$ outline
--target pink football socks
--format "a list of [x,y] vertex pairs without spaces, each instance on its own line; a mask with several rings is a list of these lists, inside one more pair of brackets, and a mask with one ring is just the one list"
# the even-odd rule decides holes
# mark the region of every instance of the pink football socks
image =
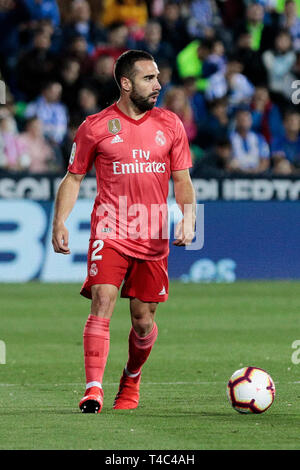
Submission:
[[83,334],[84,356],[86,379],[86,389],[95,386],[102,388],[102,382],[105,368],[109,351],[110,339],[109,327],[110,319],[102,318],[90,314],[85,325]]
[[129,336],[129,355],[127,364],[125,370],[128,375],[137,374],[139,373],[143,365],[146,361],[157,338],[158,333],[158,329],[156,323],[154,323],[152,331],[145,337],[141,337],[137,334],[133,328],[131,328]]

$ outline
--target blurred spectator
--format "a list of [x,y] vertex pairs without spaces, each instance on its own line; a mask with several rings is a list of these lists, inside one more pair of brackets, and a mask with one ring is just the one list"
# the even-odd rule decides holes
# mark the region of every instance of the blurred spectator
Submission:
[[37,21],[45,19],[49,19],[53,25],[55,27],[59,26],[60,22],[60,14],[58,6],[56,0],[23,0],[24,3],[30,14],[31,19]]
[[62,91],[62,87],[60,83],[54,81],[50,81],[43,87],[41,95],[34,101],[29,104],[25,112],[25,117],[28,118],[35,116],[39,118],[43,125],[43,134],[54,144],[61,144],[66,133],[68,117],[66,107],[60,102]]
[[193,112],[194,118],[198,127],[205,118],[206,120],[207,110],[207,105],[203,93],[197,90],[197,85],[195,77],[186,77],[182,82],[183,88],[188,99]]
[[76,100],[80,85],[80,81],[81,77],[80,72],[80,64],[78,60],[71,57],[67,57],[61,65],[57,78],[62,87],[62,91],[61,100],[63,104],[65,104],[71,114],[77,105]]
[[79,35],[85,38],[88,48],[88,52],[89,54],[93,52],[96,45],[106,39],[105,32],[97,25],[92,21],[91,16],[91,11],[90,6],[87,0],[74,0],[71,5],[70,20],[63,28],[63,39],[64,43],[68,43],[75,37]]
[[145,35],[143,40],[135,42],[135,48],[146,51],[151,54],[154,58],[156,62],[162,61],[164,60],[169,62],[173,67],[175,57],[175,53],[173,48],[170,42],[166,42],[162,41],[162,29],[161,24],[157,21],[152,19],[148,21],[145,27]]
[[209,104],[209,109],[208,113],[203,120],[200,126],[199,130],[198,139],[197,141],[200,147],[204,149],[212,147],[216,138],[220,138],[224,139],[229,136],[229,120],[227,108],[227,102],[226,98],[222,98],[214,101]]
[[76,113],[82,122],[88,115],[97,114],[100,110],[98,104],[98,93],[94,88],[85,86],[87,87],[82,87],[79,91],[78,98],[77,109]]
[[128,20],[135,21],[140,25],[145,25],[148,19],[148,13],[147,4],[145,0],[103,0],[103,12],[101,16],[101,22],[105,27],[109,26],[114,23],[119,22],[126,23]]
[[65,171],[67,170],[71,153],[76,133],[78,129],[78,128],[82,122],[80,118],[79,119],[77,115],[72,115],[70,118],[68,125],[67,132],[62,143],[60,147],[61,148],[62,160],[62,170]]
[[241,17],[244,18],[245,14],[245,2],[241,1],[231,0],[221,1],[217,1],[218,6],[223,22],[224,26],[232,31],[233,31]]
[[228,99],[229,110],[232,114],[233,110],[242,104],[249,104],[254,92],[254,87],[243,73],[243,64],[234,56],[229,59],[226,65],[225,73],[221,72],[218,72],[212,75],[209,79],[209,84],[205,92],[206,98],[210,101],[227,96]]
[[127,45],[129,49],[132,48],[132,45],[135,45],[136,41],[141,41],[144,37],[144,27],[139,25],[135,20],[127,20],[125,23],[126,26],[128,31]]
[[[285,4],[287,0],[276,0],[276,11],[281,14],[284,13],[285,5]],[[294,0],[296,8],[297,16],[300,17],[300,0]]]
[[60,58],[60,63],[63,63],[66,58],[70,57],[78,61],[80,65],[80,73],[82,74],[86,73],[90,70],[91,66],[91,60],[88,51],[88,45],[86,40],[83,36],[79,35],[74,37],[73,37],[71,41],[67,45],[66,49],[61,51]]
[[175,113],[181,120],[187,134],[188,139],[190,143],[194,141],[197,135],[197,127],[193,112],[187,97],[182,87],[177,86],[172,88],[167,91],[165,95],[163,107]]
[[[120,94],[113,75],[114,61],[127,49],[142,49],[152,53],[160,71],[161,91],[156,106],[169,108],[181,118],[188,135],[192,153],[198,154],[205,151],[203,163],[218,175],[229,172],[266,172],[269,167],[268,144],[279,149],[272,160],[275,174],[298,174],[298,157],[279,157],[284,153],[298,155],[298,118],[294,110],[294,116],[286,116],[284,127],[282,115],[296,89],[292,87],[292,80],[300,80],[300,0],[173,0],[0,0],[0,70],[12,96],[5,108],[11,116],[1,120],[0,154],[7,167],[24,170],[34,171],[23,145],[25,134],[37,138],[42,125],[43,140],[51,145],[55,160],[59,166],[62,152],[66,170],[75,131],[87,115],[94,114],[118,100]],[[237,113],[236,126],[230,138],[234,158],[222,159],[218,152],[228,153],[228,136],[234,125],[235,110],[247,104],[247,111]],[[31,117],[21,139],[17,133],[23,129],[24,117]],[[221,142],[217,149],[216,139]]]
[[272,94],[272,98],[279,106],[283,106],[286,101],[290,99],[293,90],[291,85],[293,80],[292,69],[295,63],[296,59],[295,53],[292,49],[292,44],[290,34],[286,31],[280,31],[275,39],[275,43],[274,50],[268,50],[263,53],[262,58],[264,65],[266,68],[268,76],[268,86]]
[[165,0],[146,0],[148,9],[148,11],[151,17],[159,17],[163,14],[165,6]]
[[17,58],[19,50],[19,27],[22,22],[29,21],[30,17],[27,9],[22,1],[16,2],[16,0],[0,0],[0,68],[4,78],[11,88],[13,88],[15,84],[14,72],[17,62]]
[[190,3],[190,17],[187,25],[188,31],[191,37],[206,38],[211,38],[215,36],[215,31],[222,23],[221,18],[218,11],[215,0],[192,0]]
[[[56,55],[59,54],[62,47],[62,32],[60,27],[54,27],[50,19],[45,18],[36,22],[33,28],[33,34],[37,30],[41,30],[51,38],[50,52]],[[32,35],[31,29],[25,27],[22,31],[21,38],[27,30]],[[25,46],[22,46],[25,48],[28,41],[25,40]]]
[[206,89],[208,83],[208,79],[203,77],[203,63],[209,56],[211,52],[211,41],[208,39],[204,39],[202,40],[195,40],[191,42],[183,49],[179,53],[176,58],[176,63],[178,75],[181,80],[187,77],[194,77],[196,80],[197,90],[202,91]]
[[110,105],[119,98],[120,92],[113,75],[113,71],[114,61],[113,57],[109,55],[104,53],[98,57],[95,61],[93,69],[90,74],[88,74],[82,77],[82,83],[97,90],[98,94],[98,106],[101,110]]
[[253,50],[259,50],[261,46],[262,35],[264,27],[264,10],[263,6],[258,3],[250,3],[247,9],[246,14],[246,20],[245,29],[250,33],[251,39],[251,46]]
[[32,173],[45,173],[59,171],[62,169],[58,162],[56,160],[55,153],[53,149],[46,140],[43,134],[43,126],[40,120],[36,116],[28,119],[25,125],[25,131],[19,135],[18,141],[24,155],[26,155],[26,170]]
[[214,142],[214,144],[212,148],[206,152],[204,156],[195,162],[192,169],[191,176],[193,178],[201,178],[205,177],[209,178],[222,177],[230,176],[231,172],[232,150],[231,142],[229,138],[222,138],[218,137]]
[[262,135],[254,133],[251,129],[252,125],[252,119],[250,111],[245,108],[241,108],[236,111],[235,121],[235,130],[231,133],[230,138],[232,144],[233,154],[233,158],[230,164],[231,170],[238,173],[259,174],[266,172],[269,168],[270,164],[270,152],[268,144]]
[[296,81],[300,79],[300,50],[295,53],[296,57],[294,65],[292,69],[292,73]]
[[257,2],[250,2],[247,7],[245,17],[240,20],[234,27],[234,36],[236,41],[239,36],[247,31],[250,35],[250,41],[251,49],[256,51],[260,50],[261,51],[266,49],[272,47],[273,43],[273,26],[267,27],[264,23],[264,19],[265,13],[263,5],[256,1]]
[[14,118],[8,108],[2,107],[0,110],[0,168],[5,170],[12,171],[21,171],[28,166],[28,158],[24,152],[21,144],[19,138],[16,122]]
[[294,110],[290,110],[285,113],[283,122],[285,131],[283,136],[274,136],[271,146],[271,154],[273,162],[273,170],[274,174],[300,174],[300,113]]
[[224,45],[220,39],[215,39],[207,42],[208,45],[210,43],[209,49],[209,53],[205,59],[204,57],[202,69],[202,74],[204,78],[208,78],[215,73],[220,72],[224,74],[226,69],[226,62]]
[[38,18],[34,20],[30,19],[30,21],[25,23],[21,23],[19,27],[19,49],[21,52],[29,50],[32,46],[34,34],[38,30],[45,33],[45,35],[48,35],[51,40],[50,51],[53,53],[58,53],[61,47],[61,29],[59,25],[55,25],[50,17],[49,18],[45,17],[40,19]]
[[97,47],[96,47],[95,51],[92,56],[92,61],[94,62],[103,54],[110,55],[115,61],[121,54],[127,50],[128,30],[127,26],[122,23],[114,23],[109,26],[107,33],[107,39],[105,43],[101,44]]
[[290,34],[292,39],[293,46],[295,50],[300,50],[300,19],[297,14],[297,8],[296,4],[294,0],[285,0],[284,11],[280,16],[279,25],[282,29],[286,29]]
[[168,62],[164,61],[158,63],[159,75],[159,80],[161,87],[161,88],[156,104],[156,106],[160,107],[163,106],[163,103],[165,95],[168,90],[174,86],[174,84],[172,80],[173,70],[171,66]]
[[33,43],[33,47],[29,50],[20,55],[17,68],[18,84],[19,89],[23,93],[26,100],[33,100],[40,94],[42,85],[45,81],[54,77],[56,58],[50,51],[51,41],[49,34],[42,29],[38,29],[34,34]]
[[237,38],[236,49],[236,55],[239,61],[243,66],[243,73],[249,80],[253,85],[267,81],[267,75],[266,70],[263,64],[260,51],[253,50],[251,46],[251,36],[249,32],[245,31],[240,34]]
[[174,51],[177,55],[181,49],[187,45],[189,41],[189,36],[187,32],[186,25],[186,21],[181,17],[180,12],[180,7],[179,3],[175,0],[168,0],[163,11],[161,16],[158,19],[161,25],[162,37],[162,41],[171,43],[174,49]]
[[272,136],[277,136],[282,135],[284,131],[283,127],[281,114],[278,107],[272,103],[268,90],[266,86],[261,85],[256,87],[250,107],[252,116],[252,130],[263,135],[268,143],[270,144]]
[[46,18],[39,20],[36,24],[36,29],[39,29],[43,31],[44,33],[49,35],[49,37],[52,37],[53,34],[56,29],[55,28],[52,23],[50,18]]

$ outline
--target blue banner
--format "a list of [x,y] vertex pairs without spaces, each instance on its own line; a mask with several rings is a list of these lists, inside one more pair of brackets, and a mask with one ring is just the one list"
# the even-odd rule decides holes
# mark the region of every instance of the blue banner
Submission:
[[[201,249],[188,249],[173,246],[170,241],[169,273],[170,279],[177,279],[187,282],[231,282],[244,279],[300,279],[300,258],[298,254],[300,243],[300,233],[298,227],[299,206],[297,202],[219,202],[205,202],[203,223],[204,245]],[[67,256],[54,253],[51,242],[51,227],[53,212],[53,201],[13,200],[0,200],[0,282],[25,282],[36,279],[45,282],[82,282],[86,275],[86,256],[90,231],[90,216],[93,204],[93,199],[79,199],[66,224],[70,233],[70,241],[71,255]],[[172,239],[174,231],[173,222],[178,220],[178,212],[171,220],[170,234]],[[169,200],[170,206],[174,207],[174,200]]]
[[170,276],[181,280],[196,282],[231,282],[244,279],[300,279],[300,259],[298,255],[298,248],[300,244],[300,232],[298,224],[299,212],[299,203],[283,202],[218,202],[206,203],[204,207],[204,247],[199,251],[179,250],[171,245],[171,251],[169,261]]

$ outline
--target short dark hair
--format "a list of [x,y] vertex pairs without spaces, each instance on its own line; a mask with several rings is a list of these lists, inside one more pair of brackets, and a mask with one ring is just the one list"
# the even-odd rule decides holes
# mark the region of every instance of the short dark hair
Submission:
[[25,124],[25,128],[27,129],[32,123],[36,121],[40,121],[39,117],[37,115],[33,115],[33,116],[26,119]]
[[229,137],[224,135],[225,136],[220,136],[216,138],[215,145],[217,147],[231,147],[232,145],[231,141]]
[[300,115],[299,110],[291,106],[289,107],[287,107],[283,112],[283,119],[284,121],[290,117],[292,115],[297,114],[298,116]]
[[43,81],[41,85],[41,91],[43,92],[51,87],[55,84],[57,84],[61,85],[62,84],[58,80],[50,78],[50,79]]
[[119,56],[115,64],[114,71],[114,76],[117,83],[121,90],[121,78],[125,76],[131,80],[133,79],[134,75],[134,66],[137,61],[146,60],[155,61],[152,55],[145,51],[139,50],[130,50],[125,52]]

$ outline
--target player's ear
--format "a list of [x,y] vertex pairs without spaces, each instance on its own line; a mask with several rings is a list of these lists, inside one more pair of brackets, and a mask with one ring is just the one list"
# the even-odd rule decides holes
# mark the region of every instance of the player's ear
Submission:
[[121,77],[120,82],[121,80],[121,88],[126,92],[130,92],[132,88],[132,84],[130,79],[126,77]]

